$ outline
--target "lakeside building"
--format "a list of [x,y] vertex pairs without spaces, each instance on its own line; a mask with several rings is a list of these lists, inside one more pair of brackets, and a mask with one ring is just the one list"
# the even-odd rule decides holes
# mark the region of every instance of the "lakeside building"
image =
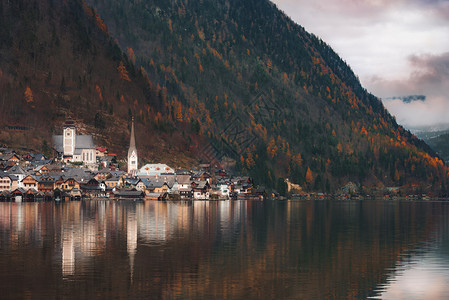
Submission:
[[83,163],[88,169],[93,170],[98,168],[96,156],[96,147],[94,143],[92,135],[76,135],[76,127],[74,121],[68,118],[63,127],[63,135],[54,135],[53,140],[54,148],[57,153],[59,158],[65,162]]

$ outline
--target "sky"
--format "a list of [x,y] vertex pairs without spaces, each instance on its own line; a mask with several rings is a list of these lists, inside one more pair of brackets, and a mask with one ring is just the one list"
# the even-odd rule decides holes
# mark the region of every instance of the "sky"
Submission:
[[[395,117],[399,123],[410,129],[426,126],[434,126],[444,124],[449,128],[449,0],[304,0],[271,0],[297,23],[329,44],[350,66],[359,77],[362,85],[375,95],[383,99],[384,104]],[[386,98],[409,95],[426,95],[426,102],[419,101],[406,104],[399,100],[387,100]]]

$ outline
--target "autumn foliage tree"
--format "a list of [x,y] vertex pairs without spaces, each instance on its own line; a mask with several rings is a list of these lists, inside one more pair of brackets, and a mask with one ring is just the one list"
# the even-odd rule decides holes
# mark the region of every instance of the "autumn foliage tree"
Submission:
[[130,82],[131,80],[129,76],[128,72],[122,61],[121,61],[117,69],[119,73],[121,79],[126,81]]
[[29,86],[27,86],[25,92],[24,91],[25,101],[28,103],[33,103],[34,101],[34,97],[32,92]]

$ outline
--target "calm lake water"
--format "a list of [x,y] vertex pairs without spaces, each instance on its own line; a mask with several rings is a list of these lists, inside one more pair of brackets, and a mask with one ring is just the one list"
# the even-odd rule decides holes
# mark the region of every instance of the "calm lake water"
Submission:
[[366,201],[262,201],[185,202],[181,203],[149,201],[145,202],[88,201],[61,203],[0,203],[0,298],[81,299],[103,298],[158,299],[190,298],[201,299],[449,299],[449,202]]

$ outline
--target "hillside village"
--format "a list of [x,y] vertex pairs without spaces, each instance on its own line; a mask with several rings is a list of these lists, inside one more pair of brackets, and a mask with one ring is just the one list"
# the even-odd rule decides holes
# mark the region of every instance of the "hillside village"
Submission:
[[138,155],[134,131],[134,120],[131,127],[131,134],[127,160],[127,170],[120,170],[116,154],[108,153],[106,148],[96,147],[91,135],[77,135],[75,122],[69,118],[62,127],[62,135],[53,135],[53,158],[46,157],[43,153],[33,153],[19,154],[14,149],[0,148],[0,201],[21,201],[54,200],[58,201],[100,198],[126,199],[185,200],[234,199],[244,197],[264,197],[264,188],[254,189],[251,178],[233,176],[220,167],[203,164],[192,170],[180,169],[175,169],[163,163],[153,163],[138,167]]

